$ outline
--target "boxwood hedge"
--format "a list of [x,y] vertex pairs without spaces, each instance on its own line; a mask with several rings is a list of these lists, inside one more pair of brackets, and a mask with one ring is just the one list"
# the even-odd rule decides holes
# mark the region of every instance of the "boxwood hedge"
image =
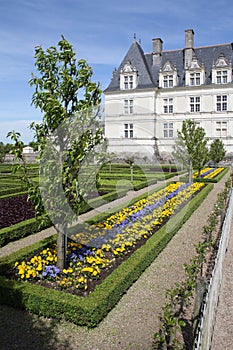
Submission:
[[172,217],[164,226],[148,239],[146,243],[137,250],[115,270],[87,297],[80,297],[61,291],[50,289],[28,282],[10,280],[4,275],[8,268],[17,260],[22,259],[30,253],[37,251],[51,242],[55,237],[50,238],[42,241],[0,260],[0,303],[27,310],[36,314],[57,319],[65,319],[79,325],[84,325],[90,327],[95,327],[108,313],[116,304],[127,290],[139,277],[142,273],[153,261],[201,203],[213,187],[213,184],[207,184],[181,211]]

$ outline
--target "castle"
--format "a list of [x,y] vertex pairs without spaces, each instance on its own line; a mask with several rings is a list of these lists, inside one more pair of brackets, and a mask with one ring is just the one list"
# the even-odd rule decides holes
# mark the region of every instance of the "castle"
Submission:
[[163,51],[163,42],[161,38],[152,39],[152,52],[145,54],[140,44],[135,38],[119,67],[114,71],[110,84],[104,92],[105,96],[105,135],[109,143],[109,152],[113,152],[118,155],[131,155],[153,159],[158,156],[165,159],[170,158],[177,135],[177,130],[181,129],[183,120],[188,119],[194,120],[198,126],[203,127],[210,143],[217,138],[221,139],[229,156],[233,156],[233,90],[232,69],[233,47],[232,43],[213,45],[215,46],[194,47],[194,32],[191,28],[185,31],[185,48],[175,50]]

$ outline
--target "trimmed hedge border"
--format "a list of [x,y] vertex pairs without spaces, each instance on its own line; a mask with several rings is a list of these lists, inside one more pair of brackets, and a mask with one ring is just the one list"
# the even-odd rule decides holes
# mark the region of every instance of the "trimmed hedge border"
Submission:
[[25,191],[25,186],[23,189],[23,186],[18,186],[20,187],[9,188],[4,190],[0,190],[0,199],[2,198],[11,197],[13,195],[18,195],[19,193],[20,192]]
[[1,247],[13,241],[26,237],[30,235],[38,232],[43,229],[47,228],[51,226],[51,223],[49,219],[47,223],[43,226],[41,226],[41,221],[40,223],[39,219],[32,218],[32,219],[22,221],[16,224],[9,227],[2,228],[0,231],[0,247]]
[[19,196],[24,195],[28,193],[27,191],[21,191],[23,192],[19,192],[5,195],[0,195],[0,201],[2,199],[16,197],[14,196]]
[[[154,260],[186,221],[199,206],[213,188],[213,184],[207,184],[180,212],[175,215],[159,230],[152,236],[147,241],[143,246],[138,249],[103,281],[87,298],[72,295],[63,291],[48,289],[38,285],[27,282],[9,280],[4,276],[0,276],[0,303],[27,310],[36,314],[54,318],[59,320],[63,318],[76,324],[91,328],[97,326],[98,324],[117,303],[132,284],[139,278],[142,273]],[[7,257],[0,260],[0,273],[3,274],[17,260],[22,259],[30,253],[34,252],[52,242],[56,237],[50,238],[23,249]]]
[[[41,226],[41,220],[34,218],[22,221],[12,226],[0,229],[0,247],[4,246],[10,242],[26,237],[30,235],[38,232],[43,229],[51,227],[51,222],[48,218],[48,222],[45,225]],[[91,200],[87,204],[86,201],[80,211],[80,215],[81,214],[90,210],[93,208],[91,204],[95,205],[95,207],[106,203],[123,196],[127,193],[124,190],[116,192],[112,192]],[[26,194],[24,192],[17,194]]]

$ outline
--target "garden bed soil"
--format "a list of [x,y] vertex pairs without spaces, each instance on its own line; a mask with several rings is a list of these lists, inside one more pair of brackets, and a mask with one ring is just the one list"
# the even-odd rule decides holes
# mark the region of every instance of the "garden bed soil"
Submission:
[[[11,226],[25,220],[31,219],[35,217],[35,211],[31,202],[31,201],[27,199],[27,195],[23,195],[15,196],[0,199],[0,229]],[[107,193],[107,192],[93,192],[89,194],[88,199],[92,199],[103,195]]]
[[21,195],[19,196],[8,197],[6,198],[0,199],[0,229],[3,228],[16,224],[22,221],[30,219],[35,217],[35,212],[34,210],[31,202],[27,200],[27,195]]
[[[166,224],[171,217],[175,215],[180,211],[186,206],[188,202],[192,200],[202,189],[199,189],[185,202],[176,210],[174,212],[171,216],[167,218],[159,225],[155,227],[151,233],[148,238],[142,238],[129,250],[123,254],[119,255],[115,258],[112,252],[105,252],[105,258],[109,259],[112,263],[106,268],[101,270],[101,272],[98,278],[88,279],[87,286],[86,290],[77,289],[73,288],[66,288],[63,290],[67,293],[70,293],[79,296],[86,297],[95,290],[96,286],[102,283],[106,277],[108,277],[116,268],[120,266],[121,263],[125,261],[139,248],[146,243],[149,237],[155,234],[160,228]],[[52,281],[38,279],[40,280],[33,280],[29,283],[35,283],[47,288],[53,288],[51,289],[61,290],[57,283]],[[6,273],[7,277],[14,280],[18,279],[15,273],[15,268],[10,268]]]

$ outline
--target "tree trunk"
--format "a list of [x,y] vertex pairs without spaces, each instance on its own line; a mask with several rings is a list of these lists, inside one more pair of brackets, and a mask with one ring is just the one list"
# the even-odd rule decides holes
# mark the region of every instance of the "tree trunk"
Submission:
[[192,166],[193,165],[189,166],[188,170],[188,174],[189,180],[188,179],[189,183],[191,183],[193,182],[192,179],[193,181],[192,177],[192,173],[193,171]]
[[56,226],[57,234],[57,267],[61,270],[63,270],[65,267],[66,269],[66,229],[65,225],[61,224],[60,224]]

